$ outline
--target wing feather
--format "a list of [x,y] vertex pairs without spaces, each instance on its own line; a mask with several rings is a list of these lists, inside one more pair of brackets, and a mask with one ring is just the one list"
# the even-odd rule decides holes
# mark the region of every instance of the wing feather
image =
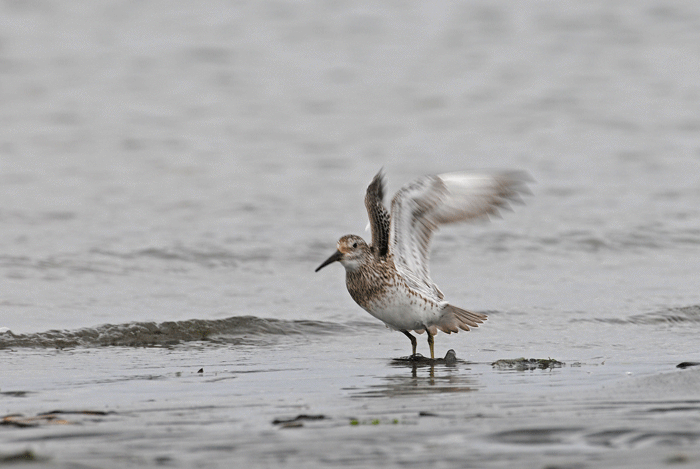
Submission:
[[384,178],[381,169],[375,176],[367,189],[365,200],[365,206],[367,210],[371,228],[372,238],[371,247],[379,257],[385,257],[389,248],[390,215],[383,203],[385,185]]
[[437,175],[424,176],[402,187],[393,198],[391,208],[391,227],[389,237],[389,250],[393,257],[396,267],[408,281],[411,287],[431,295],[437,300],[441,300],[443,295],[432,282],[429,269],[430,243],[433,233],[439,225],[475,219],[486,219],[490,216],[498,216],[498,209],[509,209],[509,202],[521,203],[520,194],[528,193],[525,183],[530,180],[525,172],[477,173],[456,172]]

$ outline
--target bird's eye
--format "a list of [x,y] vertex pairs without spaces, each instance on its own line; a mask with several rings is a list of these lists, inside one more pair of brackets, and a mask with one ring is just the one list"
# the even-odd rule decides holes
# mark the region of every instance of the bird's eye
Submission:
[[357,242],[354,242],[352,246],[353,248],[357,248],[358,245]]

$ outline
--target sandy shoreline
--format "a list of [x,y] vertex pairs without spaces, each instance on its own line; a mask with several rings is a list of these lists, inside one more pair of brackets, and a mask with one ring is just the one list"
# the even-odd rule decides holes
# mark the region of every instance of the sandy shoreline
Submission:
[[[559,368],[503,371],[486,361],[459,361],[454,365],[417,366],[377,357],[385,347],[349,357],[341,351],[358,339],[353,335],[310,339],[305,345],[289,338],[266,348],[208,345],[167,348],[107,348],[60,351],[14,350],[9,371],[15,378],[12,386],[3,385],[0,401],[3,411],[28,425],[5,424],[0,430],[4,457],[20,457],[26,452],[59,468],[81,463],[121,468],[124,463],[150,465],[165,460],[176,468],[194,464],[218,468],[235,461],[255,468],[282,464],[339,467],[383,464],[389,467],[426,464],[448,467],[459,462],[480,467],[497,467],[517,461],[520,467],[585,467],[602,464],[608,467],[657,467],[673,461],[700,461],[697,388],[700,384],[700,368],[676,369],[672,364],[582,360]],[[323,359],[312,359],[302,354],[310,347],[324,350]],[[54,364],[51,378],[34,373],[48,361]],[[489,352],[474,354],[485,359]]]

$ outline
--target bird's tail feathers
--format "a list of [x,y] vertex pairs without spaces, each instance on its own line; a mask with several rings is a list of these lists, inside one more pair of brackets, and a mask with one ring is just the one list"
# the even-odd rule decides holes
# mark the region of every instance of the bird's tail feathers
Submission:
[[449,304],[444,307],[444,312],[440,320],[440,323],[436,325],[438,329],[448,334],[453,332],[456,333],[461,329],[465,331],[469,331],[471,327],[475,327],[487,320],[487,316],[483,314],[465,310]]

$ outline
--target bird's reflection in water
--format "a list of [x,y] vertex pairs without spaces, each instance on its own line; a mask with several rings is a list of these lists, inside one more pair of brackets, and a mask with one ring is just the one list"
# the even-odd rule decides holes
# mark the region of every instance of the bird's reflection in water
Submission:
[[[385,376],[380,384],[372,385],[367,389],[355,393],[352,397],[389,397],[441,393],[456,393],[469,392],[477,390],[477,384],[474,377],[463,373],[469,370],[469,363],[456,358],[454,351],[450,350],[445,358],[431,360],[420,355],[395,359],[391,361],[391,367],[403,370],[402,372]],[[405,371],[410,370],[410,374]]]

